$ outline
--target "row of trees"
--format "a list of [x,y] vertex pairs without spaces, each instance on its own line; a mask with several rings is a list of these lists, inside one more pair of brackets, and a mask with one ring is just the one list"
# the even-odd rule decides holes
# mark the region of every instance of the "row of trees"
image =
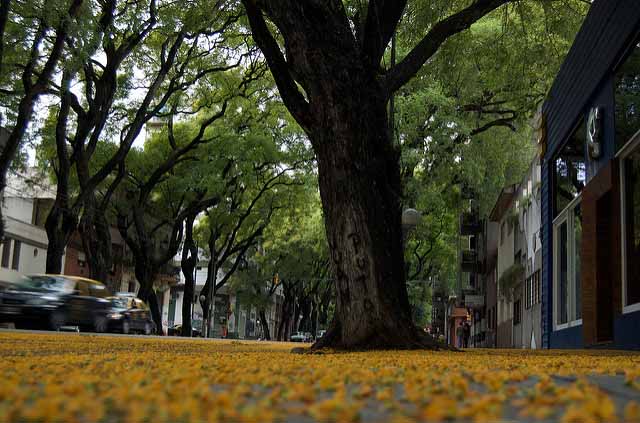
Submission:
[[[155,322],[160,325],[160,314],[153,283],[180,248],[186,232],[185,252],[193,252],[193,225],[202,214],[209,232],[210,277],[204,289],[206,308],[216,292],[234,272],[246,251],[256,245],[274,213],[285,206],[289,189],[299,184],[297,175],[309,160],[277,99],[258,54],[240,21],[244,10],[232,2],[209,2],[169,3],[153,0],[125,1],[74,1],[50,2],[3,1],[0,15],[2,44],[2,107],[11,133],[2,152],[0,188],[4,188],[7,169],[24,139],[35,136],[38,163],[56,183],[56,199],[45,221],[48,243],[46,272],[60,274],[64,252],[74,232],[79,231],[92,279],[105,280],[114,262],[110,228],[116,225],[133,257],[136,278],[140,285],[139,296],[150,304]],[[186,272],[195,257],[187,254],[182,262]],[[225,269],[225,276],[217,281],[218,269]],[[41,125],[37,116],[47,116]]]
[[[190,334],[190,303],[196,285],[192,275],[202,249],[209,260],[208,278],[200,297],[206,311],[220,288],[230,282],[261,310],[261,321],[266,327],[265,307],[279,284],[285,297],[282,329],[268,336],[286,340],[288,327],[310,329],[334,315],[329,333],[316,347],[422,347],[435,345],[415,325],[417,315],[425,315],[428,281],[454,279],[458,213],[463,185],[480,194],[485,212],[504,183],[515,181],[529,157],[527,121],[541,102],[588,6],[581,0],[541,1],[478,0],[474,1],[272,1],[46,0],[5,0],[0,8],[0,106],[9,136],[0,156],[0,190],[6,185],[6,172],[30,141],[34,141],[38,163],[56,183],[56,199],[45,223],[48,237],[47,272],[60,273],[63,253],[75,231],[80,233],[92,278],[104,280],[114,262],[110,229],[115,224],[131,252],[141,297],[151,304],[155,322],[161,322],[153,281],[179,250],[185,280],[184,329]],[[403,246],[399,217],[404,207],[418,208],[425,218]]]

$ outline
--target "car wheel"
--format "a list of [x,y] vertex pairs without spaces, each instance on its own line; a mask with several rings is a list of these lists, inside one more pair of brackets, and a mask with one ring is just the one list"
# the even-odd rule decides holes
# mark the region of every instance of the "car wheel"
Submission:
[[144,326],[144,334],[147,335],[151,335],[153,330],[151,323],[147,321]]
[[122,324],[122,333],[125,334],[129,334],[130,332],[130,323],[128,320],[124,320]]
[[66,321],[66,318],[64,312],[57,310],[55,310],[50,314],[49,319],[49,328],[52,330],[56,331],[60,331],[61,327],[65,325]]
[[105,316],[99,315],[94,317],[94,323],[93,327],[94,331],[98,333],[102,333],[106,331],[108,322]]

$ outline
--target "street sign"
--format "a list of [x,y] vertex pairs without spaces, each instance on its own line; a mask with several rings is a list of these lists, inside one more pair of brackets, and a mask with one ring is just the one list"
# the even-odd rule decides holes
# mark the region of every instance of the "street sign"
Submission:
[[468,307],[480,307],[484,306],[484,296],[482,295],[465,295],[465,306]]

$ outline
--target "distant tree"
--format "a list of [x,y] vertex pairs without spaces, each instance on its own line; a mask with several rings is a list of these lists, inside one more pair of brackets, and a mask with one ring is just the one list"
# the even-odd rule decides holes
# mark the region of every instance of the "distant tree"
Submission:
[[[326,324],[329,304],[333,299],[333,281],[331,277],[327,244],[323,228],[323,221],[315,184],[308,183],[305,190],[299,191],[295,200],[286,211],[278,215],[263,237],[260,246],[249,259],[250,265],[248,271],[243,271],[232,289],[245,292],[243,299],[256,306],[261,315],[267,305],[273,303],[272,296],[278,288],[283,295],[283,301],[278,319],[279,324],[275,329],[274,338],[282,341],[289,340],[290,331],[302,330],[315,333],[319,322]],[[278,280],[278,285],[274,284],[273,280]]]
[[[213,13],[204,11],[203,2],[193,2],[189,6],[167,5],[158,8],[155,0],[140,0],[126,3],[113,0],[101,4],[91,22],[80,36],[69,40],[71,46],[91,46],[92,50],[71,49],[70,54],[73,59],[64,70],[60,89],[54,92],[60,99],[60,105],[51,126],[49,141],[43,143],[41,158],[52,165],[57,186],[56,200],[45,224],[49,239],[46,271],[59,274],[65,247],[75,229],[79,228],[91,275],[94,279],[105,280],[112,263],[110,225],[104,213],[124,175],[124,161],[133,144],[149,121],[166,117],[169,113],[176,116],[196,113],[198,109],[193,109],[194,96],[199,96],[199,108],[210,106],[201,90],[216,84],[215,76],[242,65],[250,49],[230,57],[226,48],[231,44],[240,47],[234,37],[243,38],[232,30],[239,16],[237,12],[216,2]],[[70,83],[83,88],[79,90],[69,90]],[[198,20],[187,19],[188,15],[203,18]]]
[[[82,15],[88,8],[83,0],[62,0],[21,2],[13,0],[3,0],[0,5],[0,105],[5,111],[4,116],[0,113],[0,125],[4,126],[9,133],[0,153],[0,193],[6,186],[7,173],[23,142],[34,113],[34,109],[41,96],[47,93],[52,86],[52,80],[58,70],[59,63],[64,54],[68,38],[77,31]],[[0,209],[0,239],[4,238],[4,222]],[[54,9],[59,13],[51,13]]]
[[[178,252],[185,229],[187,234],[187,243],[183,248],[187,255],[185,276],[191,277],[194,258],[189,259],[199,232],[194,232],[195,219],[202,213],[197,228],[208,233],[201,245],[209,245],[210,274],[215,274],[227,264],[232,263],[225,271],[230,275],[235,271],[245,250],[251,246],[259,236],[284,195],[270,192],[276,187],[288,185],[290,168],[281,160],[283,156],[271,136],[259,133],[249,106],[269,93],[261,87],[259,80],[263,68],[257,63],[233,78],[229,75],[224,79],[226,87],[216,94],[218,106],[213,111],[201,110],[198,119],[174,125],[170,115],[167,120],[166,128],[146,143],[144,151],[132,151],[128,157],[126,183],[120,189],[116,209],[119,230],[133,254],[136,277],[141,286],[138,295],[151,303],[156,324],[160,324],[159,308],[155,303],[154,282],[160,271]],[[211,275],[202,291],[208,297],[207,288],[216,282],[218,287],[225,283],[228,277],[219,282]],[[190,310],[192,296],[185,298],[184,307]],[[206,310],[210,302],[207,298],[202,309]]]
[[208,260],[207,278],[201,291],[200,300],[202,308],[207,314],[205,321],[207,329],[211,324],[209,314],[216,294],[230,279],[246,260],[247,252],[258,245],[276,212],[288,206],[291,200],[285,188],[301,185],[291,173],[299,164],[295,163],[290,167],[281,167],[281,163],[267,161],[259,162],[246,160],[253,169],[246,169],[241,172],[243,178],[238,178],[234,184],[230,184],[224,193],[224,202],[206,210],[200,229],[202,245],[207,245],[206,256]]

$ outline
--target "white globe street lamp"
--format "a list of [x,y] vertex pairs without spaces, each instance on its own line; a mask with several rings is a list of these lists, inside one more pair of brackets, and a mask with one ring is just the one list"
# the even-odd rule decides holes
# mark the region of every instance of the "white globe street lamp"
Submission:
[[414,229],[419,223],[421,219],[421,213],[415,209],[409,208],[404,210],[401,217],[402,233],[403,242],[405,242],[410,231]]

